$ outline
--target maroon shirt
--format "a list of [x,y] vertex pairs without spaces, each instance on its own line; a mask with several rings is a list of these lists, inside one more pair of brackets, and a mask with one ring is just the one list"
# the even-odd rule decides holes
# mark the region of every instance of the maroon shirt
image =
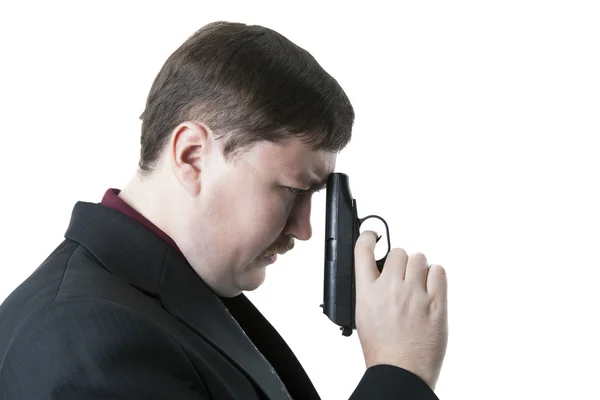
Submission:
[[175,242],[163,231],[119,197],[120,189],[111,188],[106,191],[101,202],[102,205],[109,207],[121,212],[140,223],[165,241],[180,253],[182,253]]

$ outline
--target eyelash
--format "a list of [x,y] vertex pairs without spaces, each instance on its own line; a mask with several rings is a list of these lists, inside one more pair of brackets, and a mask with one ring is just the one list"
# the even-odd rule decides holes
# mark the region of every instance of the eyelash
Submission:
[[306,194],[310,191],[307,190],[290,187],[288,187],[288,190],[295,196]]
[[[295,196],[307,194],[312,191],[309,189],[307,190],[305,189],[300,189],[291,187],[287,187],[288,190]],[[312,190],[313,193],[317,193],[324,189],[325,188],[319,188],[321,189],[313,190]]]

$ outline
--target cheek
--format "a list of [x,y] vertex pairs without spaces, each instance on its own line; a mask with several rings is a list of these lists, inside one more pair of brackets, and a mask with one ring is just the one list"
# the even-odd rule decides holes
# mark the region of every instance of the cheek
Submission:
[[266,245],[270,246],[275,241],[280,239],[281,234],[285,227],[289,218],[293,203],[284,198],[285,196],[275,194],[271,196],[265,196],[255,203],[250,215],[247,215],[247,221],[251,221],[251,229],[257,237],[254,239],[259,241],[259,245]]
[[246,185],[240,184],[237,188],[233,189],[230,185],[222,192],[218,206],[219,210],[218,214],[224,217],[222,221],[228,225],[232,229],[243,235],[250,235],[254,236],[263,235],[263,240],[274,230],[282,230],[285,224],[291,209],[291,203],[284,198],[284,196],[275,192],[260,191],[258,185]]
[[273,199],[265,199],[257,203],[256,204],[251,216],[249,217],[257,226],[261,226],[263,230],[275,230],[279,231],[282,230],[288,218],[290,210],[283,199],[274,197]]

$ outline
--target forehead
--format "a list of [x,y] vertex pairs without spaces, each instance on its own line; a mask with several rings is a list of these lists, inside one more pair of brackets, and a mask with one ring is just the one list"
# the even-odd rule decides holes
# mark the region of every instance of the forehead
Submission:
[[334,171],[337,155],[336,153],[312,150],[310,146],[302,142],[300,139],[294,138],[283,144],[277,144],[269,142],[263,143],[257,148],[261,166],[277,174],[282,174],[302,182],[321,181]]

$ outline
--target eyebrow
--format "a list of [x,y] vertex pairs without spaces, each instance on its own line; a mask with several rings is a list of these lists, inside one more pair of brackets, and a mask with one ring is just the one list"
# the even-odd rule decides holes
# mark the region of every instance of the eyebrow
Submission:
[[306,190],[311,190],[318,191],[324,189],[326,186],[329,175],[322,180],[316,179],[312,179],[307,171],[303,171],[298,174],[288,174],[286,175],[297,183],[302,183],[300,184],[304,185],[309,182],[310,187]]

